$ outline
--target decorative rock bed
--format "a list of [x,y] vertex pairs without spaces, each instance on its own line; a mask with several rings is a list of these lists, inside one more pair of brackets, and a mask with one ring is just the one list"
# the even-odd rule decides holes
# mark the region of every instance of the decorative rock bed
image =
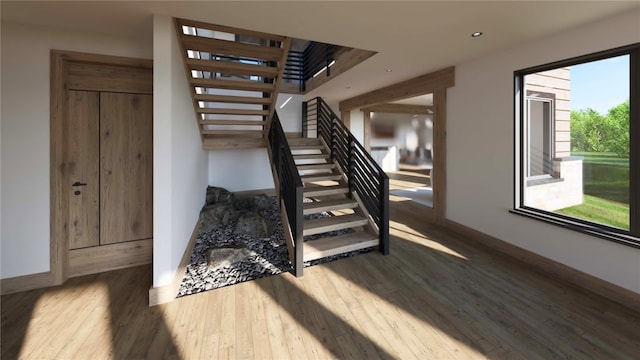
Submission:
[[[280,218],[280,213],[275,196],[257,195],[252,197],[238,198],[224,188],[208,187],[205,205],[200,214],[200,231],[197,239],[179,291],[178,296],[184,296],[281,273],[292,270],[284,237],[283,228]],[[324,258],[305,263],[306,267],[371,251],[368,248],[358,251]],[[305,237],[305,241],[312,241],[320,236]],[[327,214],[317,214],[313,217],[330,216]],[[335,234],[343,234],[344,230]]]

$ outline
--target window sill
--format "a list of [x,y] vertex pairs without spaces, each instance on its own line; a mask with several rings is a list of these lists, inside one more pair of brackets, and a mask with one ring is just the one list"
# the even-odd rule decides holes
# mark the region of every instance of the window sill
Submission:
[[585,234],[598,237],[624,245],[640,249],[640,238],[630,235],[623,230],[610,227],[604,225],[600,226],[583,222],[556,214],[542,211],[531,208],[519,208],[508,211],[511,213],[542,221],[554,225]]
[[563,182],[565,180],[562,178],[545,177],[547,178],[531,179],[527,180],[527,187],[529,187],[548,184],[555,183]]

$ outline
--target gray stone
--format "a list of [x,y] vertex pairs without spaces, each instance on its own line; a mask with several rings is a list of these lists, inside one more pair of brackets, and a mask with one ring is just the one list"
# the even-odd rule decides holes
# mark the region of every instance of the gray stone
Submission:
[[231,203],[223,202],[204,206],[200,215],[200,233],[207,233],[222,226],[226,226],[237,219],[239,215],[235,211]]
[[277,202],[275,202],[273,197],[270,197],[264,194],[261,194],[249,197],[236,198],[234,202],[234,208],[238,210],[247,210],[255,212],[277,209]]
[[253,206],[253,211],[258,212],[258,211],[271,210],[277,208],[277,203],[273,201],[273,198],[268,196],[264,194],[259,194],[261,195],[257,195],[252,198]]
[[274,224],[270,221],[255,213],[250,212],[240,218],[237,223],[234,230],[234,234],[243,234],[259,238],[266,238],[270,237],[273,233],[274,229]]
[[250,250],[243,246],[239,245],[231,245],[233,246],[228,246],[208,249],[206,256],[209,270],[212,270],[218,268],[222,268],[227,267],[236,262],[241,261],[248,257],[257,255],[254,251]]
[[208,186],[206,192],[206,205],[210,205],[220,203],[234,203],[234,194],[223,188],[217,187]]

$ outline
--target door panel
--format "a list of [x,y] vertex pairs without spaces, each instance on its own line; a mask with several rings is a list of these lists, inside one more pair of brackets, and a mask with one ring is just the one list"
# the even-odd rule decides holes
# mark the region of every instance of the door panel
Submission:
[[103,92],[100,96],[100,167],[101,197],[100,244],[107,244],[152,238],[153,234],[152,219],[153,212],[152,201],[153,194],[152,183],[152,95],[118,93],[109,93]]
[[81,248],[99,245],[99,126],[99,93],[87,91],[68,91],[69,110],[67,126],[68,140],[64,147],[65,159],[64,163],[66,168],[63,184],[68,195],[68,245],[69,249]]

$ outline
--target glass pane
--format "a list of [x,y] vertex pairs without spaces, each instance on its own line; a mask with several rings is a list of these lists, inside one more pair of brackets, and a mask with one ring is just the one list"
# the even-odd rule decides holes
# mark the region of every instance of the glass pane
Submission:
[[524,205],[618,228],[629,229],[629,178],[629,55],[617,57],[531,74],[524,77],[526,95],[524,137],[526,179],[524,179]]

